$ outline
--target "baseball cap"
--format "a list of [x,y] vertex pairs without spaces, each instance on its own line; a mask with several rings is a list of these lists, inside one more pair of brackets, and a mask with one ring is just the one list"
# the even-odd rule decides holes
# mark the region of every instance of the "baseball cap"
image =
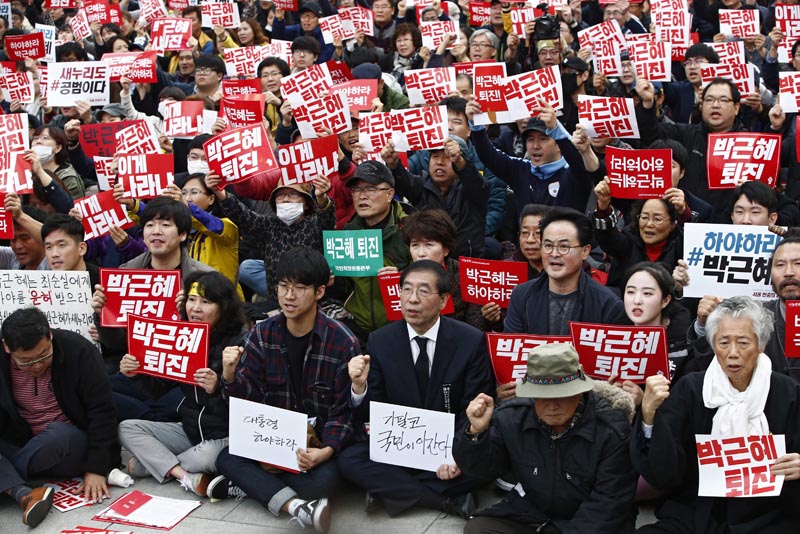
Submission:
[[347,188],[353,187],[356,181],[361,180],[377,186],[381,183],[386,183],[395,188],[394,178],[388,167],[383,163],[373,160],[369,160],[363,162],[357,166],[354,174],[346,183]]

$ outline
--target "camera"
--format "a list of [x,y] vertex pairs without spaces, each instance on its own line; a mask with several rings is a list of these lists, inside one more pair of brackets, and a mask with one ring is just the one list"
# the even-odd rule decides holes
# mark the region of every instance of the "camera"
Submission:
[[556,17],[548,13],[548,5],[546,3],[542,3],[535,7],[545,13],[536,20],[533,33],[533,38],[535,41],[544,40],[558,40],[560,36],[560,25]]

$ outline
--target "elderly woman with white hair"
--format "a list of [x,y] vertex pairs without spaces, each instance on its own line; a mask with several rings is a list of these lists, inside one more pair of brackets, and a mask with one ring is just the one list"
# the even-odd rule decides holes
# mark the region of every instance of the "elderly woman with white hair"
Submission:
[[[800,384],[785,375],[772,372],[771,360],[763,352],[773,328],[774,315],[750,297],[735,297],[723,300],[710,315],[706,323],[706,335],[716,354],[707,371],[690,374],[681,379],[671,392],[669,380],[663,376],[652,376],[647,379],[641,412],[635,423],[631,449],[633,464],[647,481],[662,493],[665,501],[656,509],[657,523],[640,528],[638,532],[723,533],[780,533],[797,532],[800,524],[800,458],[800,427]],[[699,497],[696,434],[709,434],[718,436],[785,435],[787,454],[780,456],[771,467],[772,474],[786,476],[780,496],[742,499]]]

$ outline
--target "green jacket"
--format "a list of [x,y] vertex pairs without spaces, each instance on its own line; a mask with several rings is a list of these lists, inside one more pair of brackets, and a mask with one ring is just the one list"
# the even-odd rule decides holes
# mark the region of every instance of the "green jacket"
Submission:
[[385,86],[383,93],[381,96],[381,100],[383,104],[383,112],[388,112],[393,110],[408,109],[410,105],[408,97],[402,93],[395,91],[387,86]]
[[[388,323],[378,282],[377,276],[370,277],[356,277],[348,278],[349,288],[352,292],[346,303],[345,307],[353,316],[357,325],[368,333],[373,331]],[[392,201],[389,218],[386,225],[382,230],[383,242],[384,266],[395,266],[401,271],[412,261],[408,247],[403,241],[399,223],[406,215],[401,205],[396,201]],[[345,225],[344,230],[360,230],[369,228],[363,218],[356,215]]]

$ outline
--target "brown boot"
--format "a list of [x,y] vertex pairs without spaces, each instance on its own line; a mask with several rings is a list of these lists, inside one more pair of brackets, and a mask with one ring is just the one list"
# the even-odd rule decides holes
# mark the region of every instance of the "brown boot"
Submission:
[[54,492],[52,488],[48,487],[40,487],[32,490],[32,492],[21,499],[20,504],[23,510],[23,523],[32,528],[40,524],[47,516],[52,505]]

